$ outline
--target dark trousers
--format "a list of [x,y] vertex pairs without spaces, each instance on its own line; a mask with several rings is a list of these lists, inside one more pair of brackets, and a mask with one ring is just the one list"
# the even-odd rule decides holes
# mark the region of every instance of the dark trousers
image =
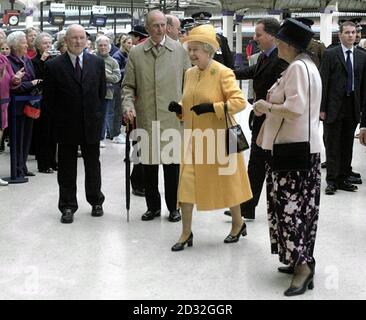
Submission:
[[327,184],[335,184],[343,182],[348,177],[351,166],[353,151],[354,136],[357,125],[353,115],[354,101],[353,95],[349,97],[345,97],[342,103],[342,110],[336,120],[331,123],[324,123],[324,133],[326,150],[327,168],[327,174],[326,178]]
[[114,108],[114,112],[111,131],[109,134],[109,138],[111,139],[114,137],[119,135],[122,123],[122,119],[123,115],[121,106],[122,102],[121,99],[121,89],[120,84],[116,84],[115,86],[114,84],[114,95],[113,104],[112,108]]
[[[77,210],[78,206],[76,195],[77,191],[77,185],[76,181],[77,177],[77,158],[78,144],[65,144],[59,143],[58,146],[58,175],[57,175],[59,187],[59,209],[62,213],[66,208],[70,209],[74,212]],[[80,144],[85,171],[85,189],[87,202],[93,205],[102,204],[104,201],[104,196],[101,190],[101,171],[99,159],[100,154],[99,143],[95,144]]]
[[[145,196],[148,211],[155,211],[161,209],[161,200],[159,191],[158,187],[159,179],[158,181],[159,173],[159,165],[143,165],[144,176]],[[164,181],[165,199],[167,207],[170,213],[171,212],[177,209],[177,194],[179,175],[179,164],[171,164],[167,165],[163,165],[164,175]]]
[[46,113],[42,113],[39,119],[34,123],[38,125],[34,129],[38,128],[32,132],[36,135],[33,139],[37,140],[36,147],[36,155],[38,170],[42,171],[51,168],[57,168],[56,155],[56,142],[54,132],[54,127],[50,116]]
[[[30,118],[23,115],[16,117],[16,135],[17,167],[17,176],[24,176],[28,171],[26,164],[31,144],[32,139],[33,123],[33,119]],[[10,130],[14,129],[10,127]]]
[[258,204],[263,186],[265,178],[265,167],[266,159],[268,155],[265,151],[256,144],[256,140],[262,124],[265,118],[263,116],[261,117],[254,116],[253,121],[252,134],[250,154],[248,165],[248,174],[253,195],[253,198],[246,202],[241,204],[241,210],[246,218],[255,218],[255,208]]

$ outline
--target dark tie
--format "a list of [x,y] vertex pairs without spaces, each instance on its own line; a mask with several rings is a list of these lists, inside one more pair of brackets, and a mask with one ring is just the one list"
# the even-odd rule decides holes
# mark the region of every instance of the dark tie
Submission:
[[81,81],[82,71],[80,65],[80,61],[79,56],[76,57],[75,66],[75,73],[78,80]]
[[346,51],[347,55],[346,63],[347,71],[347,83],[346,88],[347,94],[350,94],[353,90],[352,91],[353,83],[353,76],[351,59],[350,55],[352,52],[351,50],[348,50]]

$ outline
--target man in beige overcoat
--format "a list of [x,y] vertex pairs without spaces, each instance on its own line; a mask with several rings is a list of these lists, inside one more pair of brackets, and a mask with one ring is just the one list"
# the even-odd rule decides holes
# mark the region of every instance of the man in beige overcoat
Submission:
[[179,43],[166,36],[166,18],[164,14],[156,9],[146,14],[145,27],[149,34],[149,38],[144,42],[131,49],[122,85],[123,109],[126,118],[132,123],[136,116],[137,129],[143,129],[147,133],[149,142],[148,148],[144,148],[144,144],[142,143],[140,160],[142,161],[144,172],[145,196],[148,210],[142,215],[142,220],[147,221],[159,216],[161,212],[161,204],[158,181],[159,164],[163,164],[164,174],[165,198],[166,204],[169,211],[169,221],[175,222],[181,219],[180,213],[177,207],[177,192],[179,173],[179,157],[172,163],[164,163],[161,152],[170,141],[160,141],[160,133],[167,129],[174,129],[179,133],[181,124],[175,114],[168,111],[169,101],[180,101],[182,92],[184,73],[191,65],[186,52]]

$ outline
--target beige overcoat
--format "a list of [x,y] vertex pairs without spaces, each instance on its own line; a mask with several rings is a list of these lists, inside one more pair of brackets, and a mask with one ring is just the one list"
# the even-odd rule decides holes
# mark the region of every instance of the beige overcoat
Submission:
[[[199,210],[209,210],[232,207],[252,198],[252,193],[242,153],[235,153],[227,157],[225,150],[225,127],[224,105],[226,101],[230,116],[244,109],[247,103],[238,85],[232,70],[213,60],[211,64],[205,71],[200,71],[196,66],[186,71],[184,90],[182,99],[184,127],[185,134],[183,147],[184,147],[178,192],[178,201],[192,203],[189,199],[193,200]],[[213,103],[215,113],[208,113],[197,115],[189,109],[193,106],[202,103]],[[199,132],[192,130],[203,130],[210,138],[201,139],[202,145],[200,146]],[[184,171],[188,168],[190,172],[194,171],[194,182],[183,181],[185,177],[189,179],[193,178],[191,174],[185,175]]]
[[157,164],[162,163],[160,153],[168,142],[166,141],[160,141],[160,136],[165,129],[173,129],[180,130],[180,123],[174,113],[168,111],[168,106],[171,101],[180,101],[183,87],[184,72],[191,66],[187,53],[179,42],[177,42],[166,36],[164,45],[158,51],[149,37],[146,42],[144,42],[131,49],[125,71],[125,75],[122,84],[122,102],[123,110],[127,111],[134,108],[136,113],[137,128],[146,130],[149,140],[149,158],[147,162],[146,157],[146,150],[142,149],[142,163],[147,164]]

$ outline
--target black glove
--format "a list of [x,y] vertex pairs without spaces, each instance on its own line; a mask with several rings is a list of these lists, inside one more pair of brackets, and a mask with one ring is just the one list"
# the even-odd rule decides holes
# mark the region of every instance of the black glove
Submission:
[[214,113],[215,111],[212,103],[201,103],[203,104],[196,105],[191,108],[191,111],[193,111],[198,115],[205,113],[213,112]]
[[174,101],[171,101],[169,104],[168,109],[170,112],[174,112],[180,115],[182,114],[182,109],[181,105]]

